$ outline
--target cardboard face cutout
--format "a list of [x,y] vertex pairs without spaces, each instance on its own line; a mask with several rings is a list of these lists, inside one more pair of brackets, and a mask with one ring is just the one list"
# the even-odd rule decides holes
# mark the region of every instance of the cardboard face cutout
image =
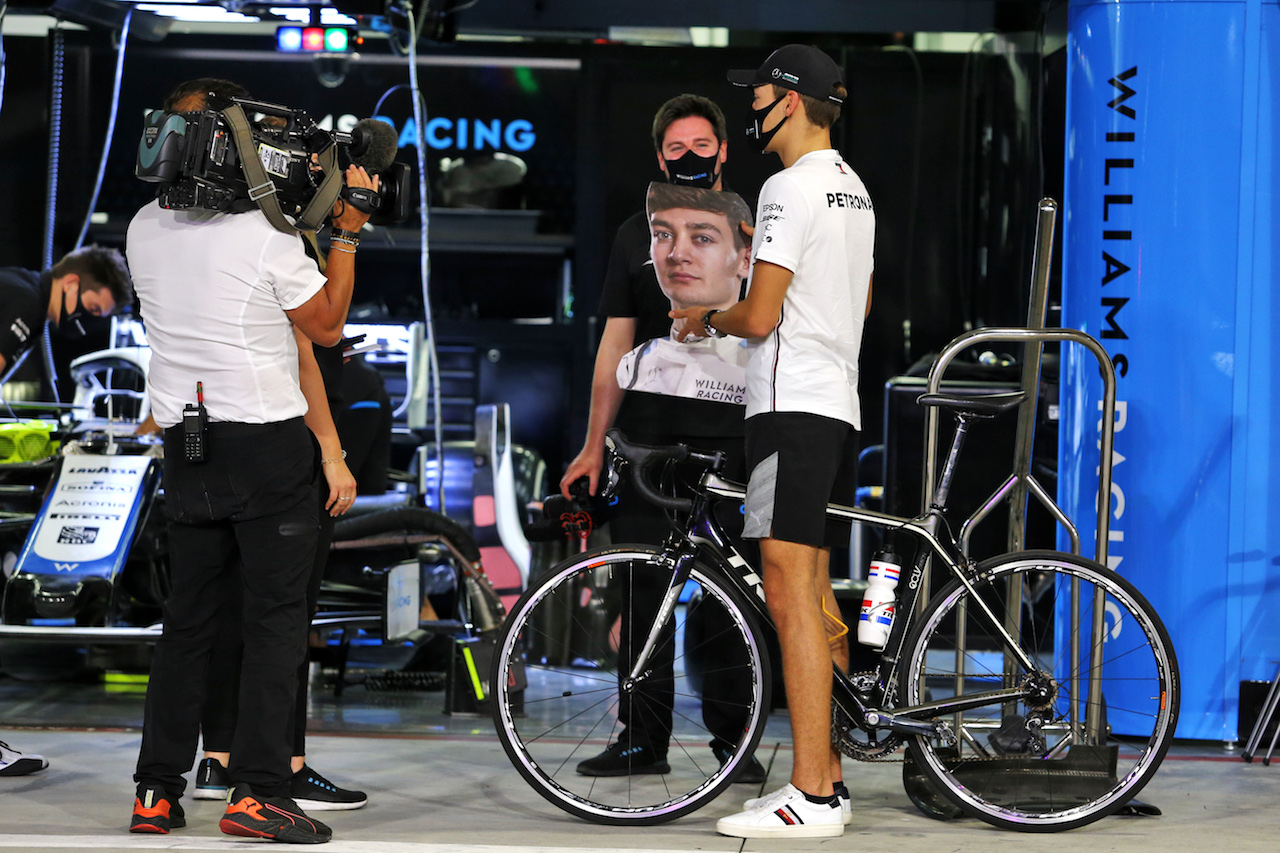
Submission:
[[740,229],[740,222],[751,222],[750,210],[740,196],[734,193],[653,182],[649,187],[646,209],[650,230],[650,254],[660,286],[674,307],[704,305],[710,308],[727,308],[739,299],[742,280],[749,275],[750,240]]
[[[649,188],[646,210],[650,227],[650,252],[659,285],[673,307],[705,306],[724,310],[739,300],[750,267],[750,241],[740,229],[740,222],[752,223],[750,210],[741,197],[733,193],[653,182]],[[623,356],[616,375],[622,389],[745,405],[745,369],[749,353],[745,341],[735,338],[690,338],[681,344],[669,337],[650,340]]]

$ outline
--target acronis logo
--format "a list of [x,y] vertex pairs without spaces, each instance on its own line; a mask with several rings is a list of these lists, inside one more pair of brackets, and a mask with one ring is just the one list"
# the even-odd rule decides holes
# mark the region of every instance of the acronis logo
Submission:
[[[513,120],[434,116],[427,119],[424,126],[423,137],[427,148],[438,151],[496,151],[527,152],[536,144],[537,135],[532,123],[524,119]],[[398,148],[414,147],[417,135],[415,120],[411,117],[399,126],[389,116],[374,117],[388,124],[398,132]],[[327,131],[349,132],[356,124],[358,118],[350,113],[335,118],[330,114],[317,123],[320,128]]]

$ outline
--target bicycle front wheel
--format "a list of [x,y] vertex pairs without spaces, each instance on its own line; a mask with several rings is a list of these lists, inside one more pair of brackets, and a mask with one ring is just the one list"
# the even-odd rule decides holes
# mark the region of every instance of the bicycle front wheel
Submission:
[[[742,593],[698,563],[669,624],[657,628],[657,642],[645,671],[632,684],[630,659],[641,652],[653,624],[658,602],[671,579],[671,567],[660,567],[658,551],[636,545],[582,553],[561,563],[528,590],[513,607],[499,636],[491,681],[494,723],[505,751],[525,780],[551,803],[578,817],[605,824],[656,824],[687,814],[720,794],[758,744],[767,718],[770,689],[769,661]],[[666,750],[664,763],[627,766],[631,756],[623,753],[621,775],[584,775],[578,765],[619,741],[649,745],[648,757]]]
[[[1179,677],[1174,649],[1158,615],[1132,584],[1096,562],[1060,552],[1025,552],[1002,555],[981,564],[967,586],[954,579],[926,604],[904,648],[903,697],[907,706],[1007,688],[1023,688],[1022,698],[946,717],[958,742],[944,745],[939,738],[914,737],[908,745],[915,763],[934,786],[966,813],[997,826],[1023,831],[1060,831],[1082,826],[1115,812],[1143,788],[1156,772],[1174,737],[1179,705]],[[1020,663],[990,616],[994,614],[1033,666]],[[1094,642],[1094,619],[1101,619],[1100,639]]]

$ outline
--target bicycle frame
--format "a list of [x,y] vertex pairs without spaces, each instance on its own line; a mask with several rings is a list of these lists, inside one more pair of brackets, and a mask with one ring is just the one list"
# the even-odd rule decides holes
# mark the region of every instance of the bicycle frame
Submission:
[[[956,739],[946,725],[933,720],[940,717],[1023,698],[1027,692],[1020,687],[970,694],[909,707],[890,707],[897,694],[898,660],[913,616],[925,569],[930,557],[935,556],[974,593],[965,570],[973,564],[961,555],[953,538],[939,539],[937,533],[943,522],[943,506],[952,466],[947,467],[939,492],[939,500],[922,515],[911,519],[866,509],[830,504],[827,517],[907,533],[920,542],[891,633],[876,671],[876,682],[870,696],[861,694],[846,674],[833,665],[833,698],[857,728],[870,732],[882,728],[901,735],[939,736],[950,742]],[[715,500],[745,501],[745,488],[709,472],[702,476],[683,533],[672,533],[662,551],[674,574],[654,621],[655,628],[669,621],[701,547],[712,556],[711,566],[746,593],[757,617],[771,629],[775,629],[765,604],[762,578],[738,552],[710,511]],[[1029,671],[1037,668],[1006,630],[1004,622],[974,594],[1006,647]],[[652,629],[624,684],[630,687],[643,679],[650,654],[658,641],[659,631]],[[952,449],[955,454],[964,437],[962,428]]]

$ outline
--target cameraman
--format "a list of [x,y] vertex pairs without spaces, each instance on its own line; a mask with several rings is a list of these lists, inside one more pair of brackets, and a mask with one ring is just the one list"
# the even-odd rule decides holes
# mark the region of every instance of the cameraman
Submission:
[[[186,824],[179,801],[196,754],[209,655],[215,641],[218,611],[242,584],[244,649],[239,714],[229,770],[234,786],[220,828],[228,834],[305,843],[329,841],[330,828],[307,817],[290,798],[292,722],[298,668],[304,657],[308,622],[306,589],[316,545],[320,453],[303,419],[307,406],[300,389],[293,325],[311,339],[330,346],[339,342],[353,290],[354,246],[333,253],[323,275],[304,251],[301,238],[276,231],[258,209],[236,214],[199,210],[167,210],[152,201],[135,216],[128,230],[127,252],[153,352],[147,385],[157,424],[164,430],[166,495],[172,588],[164,606],[164,632],[155,649],[136,774],[137,793],[130,831],[164,833]],[[165,101],[168,112],[195,112],[247,93],[235,83],[206,78],[183,83]],[[203,462],[187,459],[183,409],[197,404],[200,384],[209,424],[194,437],[203,436]],[[339,201],[332,214],[334,228],[357,232],[369,216]],[[348,186],[377,190],[378,181],[354,165],[344,175]]]

